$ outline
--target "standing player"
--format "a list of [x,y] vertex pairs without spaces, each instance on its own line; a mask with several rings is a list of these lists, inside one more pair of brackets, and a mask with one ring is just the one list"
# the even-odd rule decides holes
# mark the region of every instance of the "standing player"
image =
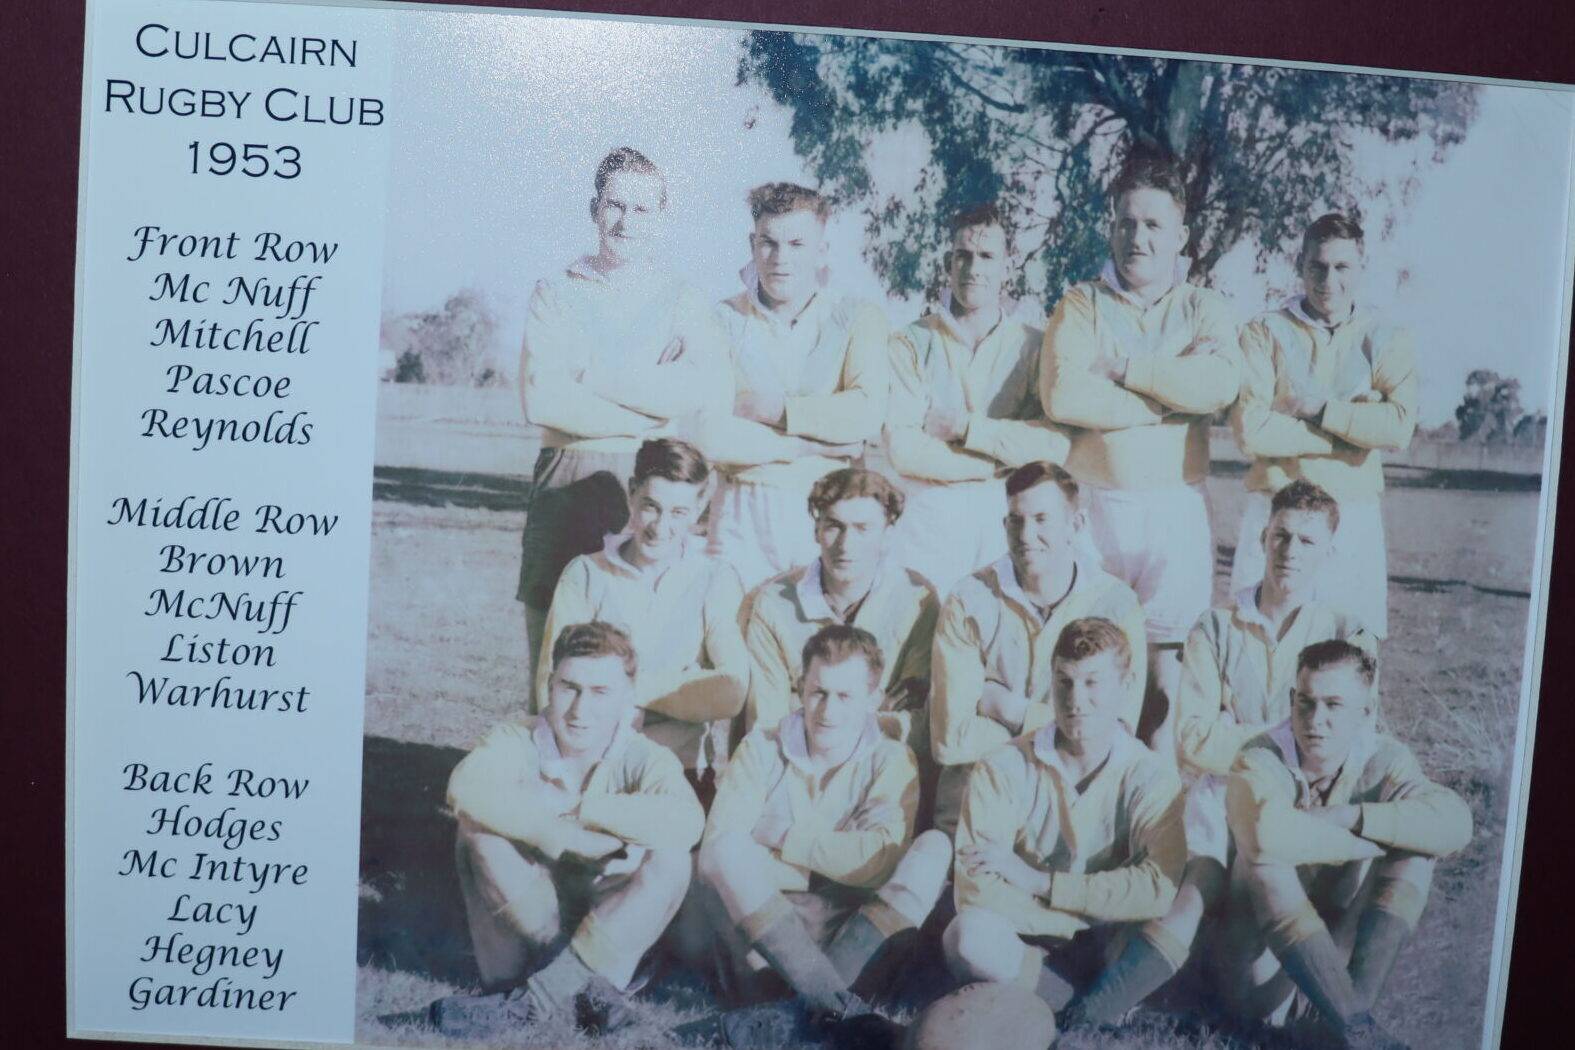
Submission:
[[[770,994],[770,971],[787,984],[810,1019],[834,1020],[867,1012],[861,996],[900,960],[940,896],[952,859],[950,840],[933,830],[913,839],[918,788],[913,752],[878,729],[875,716],[882,700],[882,654],[873,636],[856,627],[837,624],[820,629],[804,646],[799,708],[776,724],[758,728],[743,741],[725,771],[706,828],[699,859],[702,895],[714,929],[719,981],[728,1000],[745,1002]],[[801,1030],[794,1012],[763,1010],[735,1012],[722,1022],[731,1046],[778,1047],[795,1043]]]
[[709,550],[734,566],[747,590],[776,574],[814,559],[815,544],[805,499],[814,480],[862,455],[864,442],[878,435],[887,397],[887,321],[878,307],[834,292],[826,266],[826,229],[831,204],[817,192],[790,183],[769,183],[750,191],[752,261],[743,273],[745,290],[721,304],[719,315],[728,340],[734,385],[733,413],[708,418],[703,447],[712,462],[725,468],[711,512]]
[[1077,1001],[1072,1017],[1112,1023],[1172,976],[1187,960],[1191,940],[1177,937],[1166,924],[1186,856],[1179,782],[1171,764],[1136,740],[1121,722],[1136,662],[1125,633],[1109,620],[1087,617],[1068,624],[1054,646],[1055,722],[992,752],[970,772],[956,843],[956,916],[942,939],[948,962],[958,980],[1014,983],[1034,990],[1058,1013]]
[[555,639],[547,705],[542,715],[499,726],[456,767],[449,781],[448,802],[460,820],[456,863],[482,984],[500,990],[483,996],[452,996],[433,1003],[430,1013],[434,1025],[450,1037],[483,1038],[522,1025],[573,1024],[582,992],[615,1006],[642,958],[671,922],[688,888],[692,870],[690,850],[701,834],[704,815],[673,754],[631,730],[637,657],[626,635],[607,624],[568,625]]
[[1354,613],[1378,639],[1387,637],[1387,572],[1386,543],[1379,501],[1384,485],[1381,450],[1403,450],[1410,444],[1416,424],[1419,378],[1409,335],[1356,302],[1364,261],[1363,230],[1353,219],[1331,212],[1307,228],[1297,261],[1303,292],[1245,326],[1240,339],[1246,365],[1241,396],[1232,417],[1238,442],[1254,460],[1246,481],[1249,493],[1232,573],[1232,590],[1251,585],[1262,574],[1262,548],[1250,542],[1267,520],[1271,495],[1293,481],[1303,479],[1323,487],[1341,503],[1341,523],[1332,558],[1319,589],[1321,597]]
[[[1047,322],[1039,389],[1047,417],[1075,429],[1066,468],[1089,489],[1088,514],[1093,538],[1106,570],[1131,585],[1145,608],[1150,649],[1150,686],[1164,695],[1155,702],[1173,702],[1183,638],[1211,602],[1214,552],[1202,486],[1209,467],[1208,434],[1212,415],[1236,400],[1240,383],[1239,349],[1231,311],[1221,294],[1186,282],[1185,184],[1171,161],[1143,153],[1131,155],[1109,189],[1114,208],[1109,237],[1110,258],[1099,278],[1070,287]],[[1164,742],[1169,722],[1161,722],[1156,744]]]
[[[1066,471],[1051,463],[1034,462],[1019,467],[1003,483],[1009,509],[1003,523],[1008,554],[960,583],[945,603],[933,648],[934,694],[931,707],[930,747],[941,768],[935,824],[949,834],[955,829],[971,765],[1020,734],[1031,733],[1054,720],[1052,653],[1065,625],[1095,615],[1118,624],[1128,638],[1129,651],[1142,653],[1145,645],[1144,613],[1130,587],[1078,556],[1083,523],[1079,487]],[[1128,695],[1116,714],[1134,731],[1143,701],[1145,669],[1139,665],[1127,679]]]
[[961,579],[1005,554],[999,525],[1006,508],[996,472],[1032,461],[1064,462],[1071,443],[1064,432],[1045,420],[1037,396],[1041,330],[1012,310],[1002,296],[1011,266],[1010,231],[996,204],[961,211],[950,222],[951,246],[946,255],[947,287],[937,308],[891,337],[892,390],[886,425],[886,455],[908,499],[898,541],[905,560],[945,594]]
[[1473,833],[1470,809],[1454,792],[1429,780],[1406,745],[1374,728],[1376,659],[1348,641],[1317,642],[1300,653],[1290,720],[1257,737],[1241,752],[1227,787],[1229,823],[1236,847],[1225,926],[1216,952],[1221,993],[1236,1011],[1249,1018],[1282,1021],[1316,1008],[1318,1023],[1336,1037],[1338,1046],[1403,1050],[1401,1044],[1378,1028],[1370,1013],[1427,900],[1436,859],[1465,847]]
[[846,467],[817,480],[807,498],[820,557],[767,582],[750,596],[745,636],[752,667],[746,711],[747,728],[763,728],[777,722],[797,706],[802,649],[812,635],[830,624],[850,624],[874,636],[887,663],[881,718],[890,735],[926,750],[928,727],[925,715],[930,689],[930,654],[939,607],[933,588],[917,573],[899,566],[889,555],[894,527],[905,513],[903,496],[880,474]]
[[[607,538],[602,551],[575,558],[558,581],[547,623],[547,637],[554,637],[567,624],[598,620],[618,626],[629,636],[640,661],[635,696],[644,734],[674,751],[703,798],[706,773],[726,759],[728,722],[741,711],[748,679],[748,658],[736,618],[743,595],[736,573],[728,566],[705,555],[692,540],[708,491],[709,470],[703,457],[690,444],[666,438],[644,441],[636,456],[628,493],[630,528]],[[550,654],[544,653],[535,689],[535,710],[543,710],[550,701]]]
[[627,522],[627,505],[622,489],[640,443],[677,419],[725,402],[725,352],[711,309],[653,256],[667,197],[664,175],[640,152],[626,147],[610,152],[597,167],[590,213],[600,237],[598,253],[578,260],[563,274],[538,282],[529,302],[519,373],[525,420],[541,428],[542,449],[536,462],[522,543],[522,560],[517,597],[524,605],[528,659],[534,661],[541,651],[546,616],[559,575],[572,557],[601,549],[604,535],[620,531]]

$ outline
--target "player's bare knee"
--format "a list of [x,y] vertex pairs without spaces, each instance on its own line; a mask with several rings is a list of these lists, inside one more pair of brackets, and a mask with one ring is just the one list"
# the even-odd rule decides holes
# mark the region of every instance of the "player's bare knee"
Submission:
[[985,909],[964,908],[947,927],[942,938],[943,953],[954,976],[963,981],[1009,981],[1016,976],[1017,967],[1008,965],[1008,957],[1020,961],[1022,945],[1014,929],[1004,918]]
[[748,867],[748,849],[753,843],[745,835],[731,833],[708,838],[702,845],[698,856],[698,869],[701,879],[713,887],[734,886]]
[[694,861],[690,851],[683,849],[658,849],[649,851],[643,859],[638,870],[640,878],[654,887],[681,895],[688,887],[693,875]]

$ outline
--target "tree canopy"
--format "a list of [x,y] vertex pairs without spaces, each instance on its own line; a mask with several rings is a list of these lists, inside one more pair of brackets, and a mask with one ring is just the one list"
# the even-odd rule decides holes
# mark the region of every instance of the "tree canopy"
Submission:
[[[824,191],[865,217],[865,255],[893,295],[936,290],[947,216],[963,206],[998,199],[1014,223],[1025,267],[1016,291],[1042,296],[1096,272],[1105,254],[1106,186],[1128,147],[1139,142],[1169,150],[1182,164],[1189,180],[1192,276],[1204,282],[1224,254],[1243,240],[1255,245],[1260,264],[1293,241],[1316,213],[1336,208],[1359,213],[1362,201],[1389,194],[1403,199],[1413,184],[1377,185],[1353,163],[1358,140],[1367,133],[1394,142],[1422,142],[1434,163],[1463,138],[1477,111],[1476,87],[1467,84],[1295,69],[950,42],[907,41],[843,35],[755,32],[745,37],[737,81],[762,86],[773,101],[791,110],[791,140]],[[930,152],[914,186],[882,194],[870,169],[870,146],[882,133],[917,127],[924,133]]]

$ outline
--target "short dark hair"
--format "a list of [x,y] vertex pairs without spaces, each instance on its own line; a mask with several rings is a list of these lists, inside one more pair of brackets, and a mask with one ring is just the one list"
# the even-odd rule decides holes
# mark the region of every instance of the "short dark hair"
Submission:
[[1365,248],[1363,229],[1354,218],[1338,212],[1330,212],[1315,220],[1309,225],[1304,233],[1298,259],[1303,260],[1320,244],[1333,240],[1350,240],[1355,242],[1361,250]]
[[1322,487],[1302,479],[1297,479],[1276,492],[1271,500],[1270,517],[1283,511],[1296,510],[1323,513],[1327,519],[1331,533],[1338,529],[1340,514],[1338,501]]
[[752,219],[756,222],[763,217],[772,217],[798,210],[810,211],[822,225],[830,218],[831,201],[819,192],[799,184],[786,182],[773,182],[757,186],[750,190],[747,197]]
[[1052,662],[1078,662],[1108,651],[1115,653],[1117,663],[1124,674],[1131,671],[1133,657],[1131,644],[1124,631],[1111,620],[1101,617],[1084,617],[1070,622],[1063,629],[1057,640],[1052,653]]
[[577,657],[591,657],[614,656],[619,658],[628,677],[634,678],[637,670],[637,657],[629,636],[622,629],[602,621],[566,625],[559,633],[554,641],[551,656],[553,670],[557,669],[564,660]]
[[888,524],[895,523],[901,516],[905,503],[904,494],[880,473],[857,468],[843,468],[831,472],[818,479],[811,488],[807,501],[810,516],[817,519],[836,502],[848,499],[867,497],[875,499],[883,508]]
[[1002,229],[1009,251],[1014,241],[1014,229],[1007,219],[1003,209],[998,202],[990,201],[970,205],[960,209],[951,216],[947,224],[950,237],[954,239],[957,234],[964,230],[977,227],[997,226]]
[[1167,150],[1157,146],[1139,143],[1130,149],[1109,188],[1108,196],[1113,205],[1125,194],[1141,189],[1155,189],[1168,193],[1185,217],[1187,191],[1185,179],[1176,158]]
[[665,208],[667,203],[667,189],[665,175],[649,158],[639,151],[631,147],[624,146],[613,149],[598,163],[593,180],[596,197],[600,199],[611,176],[619,171],[656,176],[661,182],[660,206]]
[[1048,461],[1030,461],[1015,469],[1007,476],[1005,484],[1007,498],[1009,499],[1042,483],[1049,482],[1060,488],[1068,503],[1075,508],[1079,506],[1081,488],[1075,478],[1061,466]]
[[1346,640],[1340,639],[1330,639],[1311,644],[1300,651],[1297,664],[1298,675],[1303,671],[1314,672],[1349,663],[1354,664],[1365,686],[1371,687],[1376,679],[1378,667],[1377,658],[1366,650]]
[[884,658],[878,642],[872,634],[862,628],[840,623],[834,623],[818,629],[805,644],[802,651],[802,671],[807,674],[812,661],[818,659],[824,663],[835,664],[854,657],[862,657],[869,667],[872,684],[879,684],[884,668]]
[[628,483],[631,492],[646,480],[654,477],[676,482],[701,485],[708,480],[710,469],[703,454],[691,444],[674,438],[658,438],[644,441],[636,454],[633,472]]

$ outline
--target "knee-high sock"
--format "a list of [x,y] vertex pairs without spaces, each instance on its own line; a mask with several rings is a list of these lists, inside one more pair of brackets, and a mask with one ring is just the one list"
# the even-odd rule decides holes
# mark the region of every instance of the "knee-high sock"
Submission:
[[861,976],[880,968],[875,963],[900,956],[916,937],[918,928],[898,911],[883,901],[877,899],[856,912],[840,929],[824,953],[842,977],[850,986],[858,982]]
[[1013,983],[1021,987],[1030,988],[1058,1014],[1074,999],[1075,990],[1069,982],[1047,964],[1044,954],[1038,950],[1024,945],[1022,970]]
[[1359,919],[1349,970],[1361,1010],[1370,1010],[1377,999],[1395,964],[1399,951],[1412,932],[1407,923],[1397,915],[1383,908],[1369,907]]
[[1142,934],[1131,936],[1120,955],[1107,966],[1075,1008],[1082,1018],[1096,1024],[1114,1024],[1127,1012],[1164,984],[1178,971],[1168,954],[1161,950],[1150,937]]
[[1288,974],[1330,1024],[1339,1029],[1360,1013],[1360,1003],[1345,962],[1326,928],[1293,944],[1275,949],[1275,953]]
[[572,1016],[574,999],[596,975],[579,957],[571,947],[565,947],[560,953],[528,979],[525,984],[525,992],[534,1018],[566,1013]]
[[789,984],[800,998],[815,1012],[841,1013],[841,1000],[848,991],[848,983],[811,937],[789,902],[780,894],[773,894],[765,906],[742,920],[742,930],[753,946]]

